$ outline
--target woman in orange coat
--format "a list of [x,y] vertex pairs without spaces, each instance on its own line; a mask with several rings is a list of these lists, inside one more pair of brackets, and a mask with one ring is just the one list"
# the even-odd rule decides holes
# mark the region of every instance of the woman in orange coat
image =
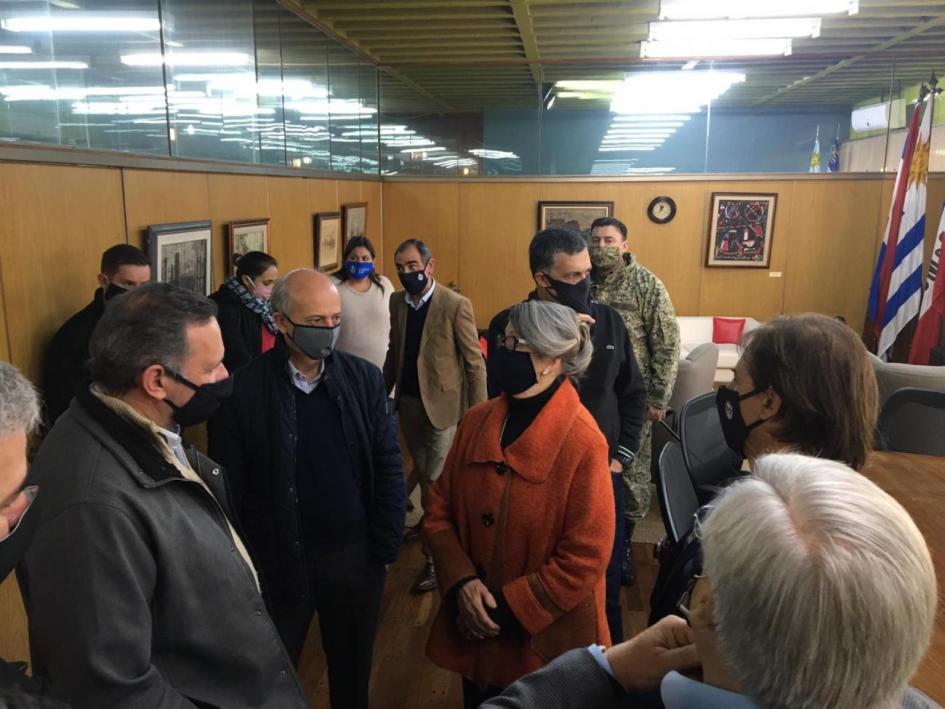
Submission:
[[572,382],[586,370],[593,350],[587,325],[579,323],[573,310],[557,304],[529,300],[512,308],[507,330],[489,364],[505,393],[470,410],[460,424],[441,476],[430,491],[422,530],[434,557],[443,600],[429,637],[427,654],[435,663],[464,676],[464,704],[470,708],[501,692],[504,687],[572,648],[609,643],[604,594],[604,576],[614,540],[613,498],[606,441],[589,412],[581,404]]

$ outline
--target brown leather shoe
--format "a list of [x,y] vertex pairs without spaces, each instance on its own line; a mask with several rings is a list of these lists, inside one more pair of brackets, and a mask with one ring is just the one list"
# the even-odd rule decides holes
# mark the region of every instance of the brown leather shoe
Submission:
[[438,585],[436,576],[434,563],[431,561],[427,561],[422,572],[418,577],[413,588],[413,592],[419,594],[429,592],[435,590]]

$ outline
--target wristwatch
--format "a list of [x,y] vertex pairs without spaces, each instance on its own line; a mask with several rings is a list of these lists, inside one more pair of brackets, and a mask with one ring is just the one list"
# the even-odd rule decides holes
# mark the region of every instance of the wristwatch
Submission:
[[635,455],[632,454],[618,453],[615,457],[623,466],[625,470],[631,466],[635,459]]

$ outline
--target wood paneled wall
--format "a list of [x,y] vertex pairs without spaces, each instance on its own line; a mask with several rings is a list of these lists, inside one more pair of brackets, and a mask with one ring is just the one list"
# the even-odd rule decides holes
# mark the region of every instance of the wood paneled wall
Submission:
[[[384,181],[384,233],[390,250],[403,238],[414,236],[427,240],[434,252],[437,274],[444,283],[453,279],[473,302],[479,327],[485,327],[494,313],[522,298],[534,286],[527,267],[527,246],[536,229],[536,203],[540,200],[613,200],[616,215],[629,225],[632,253],[665,282],[679,314],[749,316],[764,320],[778,313],[813,311],[842,316],[857,329],[863,321],[873,264],[885,224],[894,179],[835,176],[828,179],[786,178],[611,182],[459,182]],[[711,194],[719,191],[774,193],[778,194],[770,269],[708,268],[704,266]],[[927,244],[930,249],[945,195],[945,175],[933,175],[929,182]],[[667,225],[654,225],[646,216],[646,206],[657,195],[671,195],[678,205],[677,217]]]
[[[214,288],[230,273],[224,261],[226,222],[262,217],[270,217],[270,249],[283,271],[313,264],[313,213],[338,210],[343,203],[368,202],[366,233],[384,254],[380,182],[299,178],[4,163],[0,165],[0,203],[3,207],[0,235],[0,359],[9,360],[35,382],[40,383],[42,359],[48,341],[65,319],[88,303],[94,291],[102,251],[117,243],[130,243],[145,249],[147,225],[208,219],[213,221]],[[28,659],[26,624],[18,591],[13,576],[0,586],[0,658]]]

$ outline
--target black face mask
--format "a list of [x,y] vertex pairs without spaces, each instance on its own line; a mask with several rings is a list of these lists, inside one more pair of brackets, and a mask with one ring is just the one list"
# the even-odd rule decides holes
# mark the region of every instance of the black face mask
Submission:
[[[24,555],[34,535],[36,527],[36,515],[30,513],[33,502],[30,506],[23,512],[12,531],[0,542],[0,583],[13,571]],[[31,493],[35,496],[35,487]]]
[[166,372],[177,381],[192,389],[195,393],[188,402],[179,406],[165,397],[164,401],[173,409],[173,418],[177,424],[184,428],[204,422],[209,419],[222,403],[226,399],[233,393],[233,378],[229,377],[219,381],[198,386],[191,382],[180,374],[166,368]]
[[109,283],[108,287],[104,290],[103,295],[104,300],[107,302],[115,297],[128,292],[128,289],[119,286],[113,283]]
[[329,327],[298,325],[286,316],[287,321],[294,326],[293,334],[289,337],[299,350],[311,359],[318,360],[324,359],[333,353],[340,333],[340,326]]
[[545,274],[551,287],[555,292],[555,300],[559,303],[569,307],[579,313],[591,315],[591,283],[590,278],[586,277],[577,283],[573,284],[556,280],[549,275]]
[[414,272],[404,272],[398,273],[399,279],[405,290],[412,296],[418,296],[423,292],[429,282],[429,278],[424,271],[416,271]]
[[537,383],[537,378],[530,353],[521,351],[511,351],[500,345],[489,359],[489,367],[491,372],[502,391],[512,396],[522,393]]
[[729,448],[745,458],[744,446],[751,431],[764,423],[769,419],[759,419],[751,424],[746,424],[741,413],[740,405],[741,401],[763,392],[765,389],[755,389],[743,395],[725,386],[719,386],[716,397],[716,404],[724,438]]

